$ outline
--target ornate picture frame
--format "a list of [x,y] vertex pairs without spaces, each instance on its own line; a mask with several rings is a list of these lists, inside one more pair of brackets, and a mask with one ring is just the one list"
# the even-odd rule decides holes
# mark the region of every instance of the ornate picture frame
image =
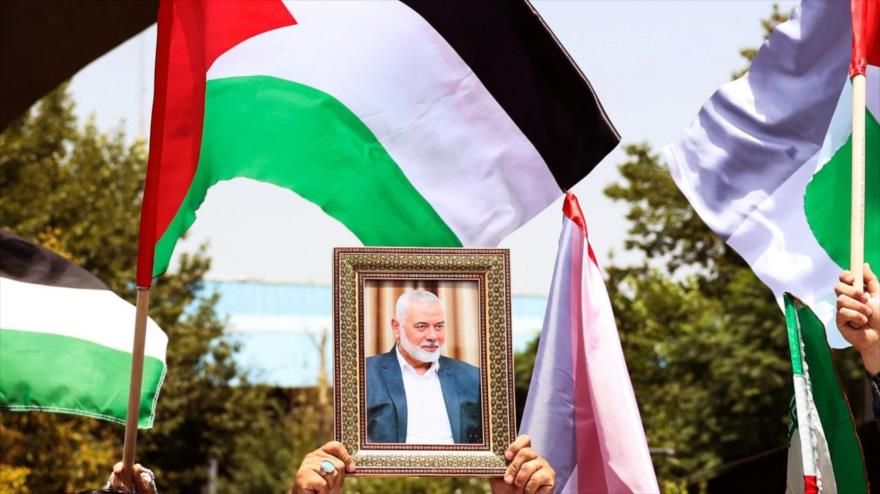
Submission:
[[[335,248],[334,253],[333,294],[334,328],[335,436],[352,454],[357,467],[353,475],[394,476],[502,476],[508,464],[503,454],[516,434],[511,323],[509,252],[505,249],[363,248]],[[430,298],[424,307],[441,307],[439,340],[421,340],[440,347],[427,376],[417,374],[406,363],[411,354],[398,348],[413,340],[400,341],[415,322],[398,321],[401,308],[413,307],[407,292],[418,292]],[[406,396],[411,393],[419,399],[407,406]],[[420,444],[417,438],[440,437]],[[426,405],[434,396],[441,405]],[[435,379],[433,383],[422,384],[421,378]],[[425,426],[442,422],[442,427]]]

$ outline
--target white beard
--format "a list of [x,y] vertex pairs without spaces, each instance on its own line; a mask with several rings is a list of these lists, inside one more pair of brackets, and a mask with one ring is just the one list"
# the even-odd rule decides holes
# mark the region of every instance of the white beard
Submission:
[[441,355],[445,350],[445,344],[441,345],[437,350],[432,352],[425,350],[414,344],[409,340],[405,333],[401,332],[401,336],[398,341],[402,348],[414,359],[424,363],[433,363],[438,361]]

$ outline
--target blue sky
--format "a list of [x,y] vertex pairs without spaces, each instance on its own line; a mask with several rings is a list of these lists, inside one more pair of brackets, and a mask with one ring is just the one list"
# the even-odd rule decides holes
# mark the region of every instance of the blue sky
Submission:
[[[770,13],[773,2],[762,0],[714,1],[539,0],[533,3],[591,81],[626,144],[646,141],[657,147],[673,139],[695,115],[702,102],[737,69],[744,65],[738,49],[759,44],[762,33],[759,21]],[[192,250],[202,242],[210,242],[209,253],[214,259],[210,276],[217,278],[241,278],[330,284],[332,247],[360,245],[356,238],[337,222],[294,194],[271,186],[245,181],[234,181],[212,188],[189,237],[177,250]],[[155,26],[81,70],[70,85],[80,117],[92,116],[100,129],[109,130],[122,125],[130,136],[141,135],[149,126],[155,41]],[[549,288],[561,218],[561,199],[505,240],[501,246],[511,248],[513,289],[515,293],[545,294]],[[616,262],[632,262],[638,259],[624,251],[623,240],[627,225],[624,208],[605,199],[602,189],[619,179],[616,167],[623,159],[623,152],[618,148],[574,189],[587,215],[591,239],[601,264],[607,264],[613,252]],[[785,11],[797,2],[779,2]]]

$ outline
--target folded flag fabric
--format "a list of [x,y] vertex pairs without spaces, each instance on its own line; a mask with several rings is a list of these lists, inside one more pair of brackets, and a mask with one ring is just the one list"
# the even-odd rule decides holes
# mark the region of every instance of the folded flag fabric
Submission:
[[792,402],[787,484],[787,494],[845,493],[868,493],[864,461],[850,409],[840,384],[822,323],[810,309],[787,292],[784,299],[795,394]]
[[[850,60],[851,34],[849,2],[804,1],[789,21],[778,26],[760,50],[746,75],[721,87],[703,106],[697,117],[676,142],[663,149],[674,180],[701,218],[749,264],[759,278],[773,291],[782,307],[784,291],[796,292],[824,323],[832,347],[848,347],[834,325],[835,303],[834,286],[841,270],[849,267],[851,183],[851,88],[847,77]],[[866,139],[865,261],[880,266],[880,74],[875,67],[869,67]]]
[[76,74],[79,70],[126,40],[155,23],[158,0],[121,1],[115,0],[62,1],[32,0],[0,1],[0,130],[4,129],[41,97]]
[[479,2],[385,1],[284,2],[280,0],[207,2],[163,0],[160,5],[156,80],[149,163],[141,223],[138,286],[145,286],[166,268],[176,241],[191,225],[208,189],[219,181],[243,177],[284,187],[312,202],[346,226],[366,245],[453,246],[491,246],[543,209],[586,175],[620,140],[589,83],[527,1],[488,0]]
[[[92,417],[125,424],[134,334],[135,307],[109,290],[105,284],[87,271],[58,255],[13,234],[0,230],[0,410],[61,412]],[[148,320],[145,351],[144,373],[138,421],[139,428],[152,427],[155,408],[165,371],[167,336],[152,320]]]
[[880,0],[851,0],[852,24],[852,54],[849,72],[851,76],[857,74],[865,75],[868,64],[880,67]]
[[640,416],[627,369],[609,297],[588,238],[585,218],[574,195],[568,192],[564,205],[563,225],[545,319],[521,426],[521,432],[531,436],[533,448],[552,464],[557,473],[558,493],[625,492],[652,493],[659,492]]

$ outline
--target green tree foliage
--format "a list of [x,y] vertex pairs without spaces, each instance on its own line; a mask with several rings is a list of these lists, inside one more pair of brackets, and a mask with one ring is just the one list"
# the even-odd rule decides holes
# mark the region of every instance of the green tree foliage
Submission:
[[[629,370],[650,447],[672,449],[674,454],[654,456],[654,464],[665,493],[705,488],[705,481],[725,465],[787,446],[787,415],[791,389],[791,376],[784,318],[772,295],[737,254],[705,226],[672,181],[668,170],[647,143],[625,146],[626,160],[618,166],[622,180],[604,190],[607,196],[627,205],[630,225],[624,248],[641,254],[642,263],[634,266],[613,265],[607,268],[608,285]],[[857,419],[863,418],[862,371],[856,354],[844,351],[836,356]],[[517,355],[517,399],[524,402],[538,339],[521,355]],[[789,17],[775,6],[768,19],[761,21],[766,34]],[[757,53],[757,48],[746,48],[740,52],[749,63]],[[747,66],[733,75],[737,78],[748,70]]]
[[[203,252],[182,256],[175,272],[164,275],[151,291],[151,316],[169,336],[166,379],[159,399],[154,429],[139,432],[138,460],[154,470],[162,494],[200,492],[209,480],[212,462],[216,467],[215,491],[239,494],[285,492],[303,456],[333,438],[332,401],[314,388],[292,392],[249,384],[247,371],[236,366],[233,357],[238,348],[234,340],[223,336],[224,325],[214,312],[216,297],[201,297],[202,279],[211,264]],[[90,121],[80,128],[72,112],[73,106],[65,87],[60,87],[0,135],[0,228],[34,239],[95,273],[118,293],[133,302],[138,212],[146,161],[144,142],[127,143],[123,133],[101,134]],[[121,458],[122,427],[76,416],[34,413],[0,413],[0,493],[69,493],[102,484],[112,464]],[[348,491],[366,494],[442,493],[483,494],[490,490],[485,479],[462,478],[446,479],[418,478],[396,479],[350,478]]]
[[616,184],[605,190],[609,197],[627,202],[632,225],[626,246],[644,253],[644,263],[633,267],[610,267],[608,273],[612,302],[650,445],[674,449],[674,456],[657,462],[658,473],[665,478],[677,479],[783,445],[786,439],[787,396],[790,383],[784,319],[769,290],[756,278],[746,264],[704,225],[672,182],[668,172],[646,145],[629,145],[626,150],[629,159],[619,167],[626,184]]
[[[784,319],[769,289],[759,281],[745,262],[705,226],[672,181],[668,171],[646,143],[626,146],[627,159],[619,168],[623,181],[606,188],[606,196],[627,204],[631,226],[624,246],[643,255],[642,265],[625,267],[613,266],[608,269],[608,283],[624,349],[650,445],[675,450],[672,456],[654,458],[659,477],[676,485],[698,485],[724,465],[787,446],[787,406],[791,395],[791,377]],[[838,354],[838,363],[857,417],[863,418],[860,364],[852,351]],[[789,17],[775,6],[769,17],[761,22],[766,35]],[[741,54],[749,62],[756,56],[757,48],[741,49]],[[734,78],[745,74],[747,67],[734,74]]]
[[[152,290],[151,316],[169,335],[166,379],[160,397],[154,429],[139,433],[138,460],[153,467],[164,493],[198,492],[206,481],[211,460],[218,460],[217,484],[222,492],[282,492],[290,479],[292,452],[280,438],[289,437],[286,409],[265,388],[249,385],[246,371],[237,367],[232,357],[237,349],[233,341],[223,335],[223,324],[214,313],[215,298],[199,296],[203,276],[211,264],[202,252],[181,257],[176,273],[164,275]],[[35,240],[72,259],[105,281],[115,292],[133,301],[138,219],[147,152],[142,140],[128,145],[121,130],[109,135],[99,132],[91,121],[79,128],[65,86],[46,96],[35,108],[0,134],[0,227]],[[71,492],[103,483],[111,465],[121,457],[122,427],[79,417],[32,413],[4,413],[0,417],[0,490],[41,492]],[[223,488],[233,482],[255,489]],[[270,455],[265,451],[266,444],[277,447]]]

